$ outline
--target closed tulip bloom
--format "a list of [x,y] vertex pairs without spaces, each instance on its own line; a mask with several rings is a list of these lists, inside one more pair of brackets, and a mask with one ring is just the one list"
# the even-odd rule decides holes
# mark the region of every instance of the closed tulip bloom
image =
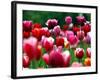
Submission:
[[53,29],[56,25],[57,27],[58,21],[55,19],[48,19],[46,23],[46,24],[50,30],[51,29]]
[[42,56],[42,57],[46,64],[49,65],[49,54],[47,53]]
[[79,40],[83,40],[84,36],[85,36],[84,31],[77,31],[77,36]]
[[59,35],[61,30],[60,27],[61,26],[55,26],[53,30],[55,36],[58,36]]
[[23,66],[24,68],[28,68],[30,63],[29,58],[24,52],[23,59]]
[[30,60],[34,59],[36,55],[37,42],[37,39],[33,37],[31,37],[27,39],[24,39],[23,44],[23,51],[26,53]]
[[87,48],[86,53],[87,57],[91,58],[91,48]]
[[68,50],[67,50],[62,53],[64,60],[64,67],[68,67],[70,65],[71,57],[71,56]]
[[89,34],[86,34],[88,35],[84,37],[83,41],[88,44],[92,43],[91,42],[91,38]]
[[90,58],[86,58],[84,61],[84,65],[87,66],[91,66],[91,59]]
[[51,37],[47,38],[46,36],[42,42],[43,46],[46,50],[47,51],[48,51],[52,50],[54,43],[54,39]]
[[38,23],[34,23],[32,26],[33,30],[35,28],[42,28],[42,25]]
[[23,30],[26,31],[31,31],[32,27],[32,21],[26,21],[28,20],[24,21],[23,22]]
[[83,55],[84,57],[84,52],[83,48],[76,48],[75,52],[75,56],[80,59],[82,59]]
[[79,42],[78,38],[74,35],[70,35],[69,38],[69,40],[68,40],[70,44],[71,49],[72,48],[76,48]]
[[52,50],[49,54],[49,60],[50,58],[49,62],[50,61],[49,65],[51,66],[49,67],[64,67],[64,60],[63,55],[59,52],[55,50]]
[[73,62],[71,66],[74,67],[82,67],[83,66],[82,63],[77,62]]
[[91,31],[91,25],[89,24],[85,24],[82,28],[85,33],[86,34]]
[[65,35],[67,38],[68,41],[70,36],[74,36],[74,35],[73,31],[67,31],[66,30]]
[[65,19],[65,21],[67,24],[71,24],[72,22],[72,17],[71,16],[67,16]]
[[30,32],[28,31],[29,32],[25,31],[23,33],[23,38],[27,38],[30,37]]
[[64,38],[59,36],[60,37],[56,37],[56,45],[59,46],[64,46]]
[[86,20],[84,16],[77,16],[76,19],[79,24],[81,24],[85,22],[86,22]]
[[75,26],[73,27],[73,31],[76,35],[79,30],[80,32],[80,28]]

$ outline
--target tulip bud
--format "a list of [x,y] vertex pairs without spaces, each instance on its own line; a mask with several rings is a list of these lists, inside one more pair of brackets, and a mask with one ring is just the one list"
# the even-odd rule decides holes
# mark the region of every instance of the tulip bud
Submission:
[[91,59],[90,58],[86,58],[84,61],[84,65],[87,66],[91,66]]
[[91,49],[89,48],[87,48],[86,53],[87,57],[91,58]]
[[48,65],[49,63],[49,53],[48,55],[47,53],[42,56],[42,57],[46,64]]
[[84,31],[78,31],[77,34],[77,36],[79,40],[83,40],[84,36],[85,36]]
[[67,16],[65,19],[65,21],[67,24],[71,24],[72,22],[72,17],[71,16]]
[[53,30],[55,36],[58,36],[59,35],[61,30],[60,27],[61,26],[55,26]]
[[58,21],[55,19],[48,19],[46,23],[46,24],[50,30],[51,29],[53,29],[56,25],[57,27]]
[[23,67],[25,68],[29,67],[30,61],[29,63],[29,58],[24,52],[23,59]]
[[76,48],[75,52],[75,56],[80,59],[84,56],[84,52],[83,48]]
[[32,21],[23,21],[23,30],[26,31],[31,31],[32,27]]

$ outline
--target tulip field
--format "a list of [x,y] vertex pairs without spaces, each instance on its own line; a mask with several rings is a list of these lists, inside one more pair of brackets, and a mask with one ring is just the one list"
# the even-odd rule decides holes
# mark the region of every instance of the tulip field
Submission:
[[79,13],[63,12],[59,12],[41,11],[33,11],[23,10],[23,21],[22,25],[23,29],[23,60],[23,68],[35,69],[52,68],[57,68],[66,67],[64,68],[73,67],[87,67],[91,66],[91,34],[90,36],[91,30],[91,14],[87,13]]

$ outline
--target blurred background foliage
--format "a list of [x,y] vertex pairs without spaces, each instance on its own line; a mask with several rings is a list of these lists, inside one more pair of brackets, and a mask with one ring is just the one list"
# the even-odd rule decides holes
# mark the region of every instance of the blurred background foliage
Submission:
[[92,21],[90,20],[91,18],[91,14],[87,13],[79,13],[65,12],[59,12],[45,11],[41,11],[27,10],[23,10],[23,20],[32,20],[33,23],[38,23],[42,24],[43,27],[47,26],[45,24],[48,19],[54,19],[54,18],[58,20],[58,24],[62,27],[65,23],[65,17],[67,16],[71,16],[74,24],[76,21],[76,17],[81,14],[84,16],[85,16],[85,17],[87,21]]

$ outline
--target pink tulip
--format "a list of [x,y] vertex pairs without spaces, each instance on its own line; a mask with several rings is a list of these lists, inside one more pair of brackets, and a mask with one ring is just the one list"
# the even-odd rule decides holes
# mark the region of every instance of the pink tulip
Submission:
[[83,40],[84,36],[85,36],[84,31],[77,31],[77,36],[79,40]]
[[86,20],[84,16],[77,16],[76,18],[78,23],[81,24],[85,22],[86,22]]
[[91,42],[91,38],[89,34],[86,34],[88,35],[84,37],[83,41],[88,44],[92,43]]
[[23,44],[23,49],[25,53],[26,53],[30,60],[35,58],[37,54],[36,55],[37,43],[37,39],[33,37],[31,37],[27,39],[24,39]]
[[47,53],[42,56],[42,57],[46,64],[48,65],[49,63],[49,53],[48,55]]
[[52,37],[46,38],[48,37],[44,37],[43,39],[42,37],[42,43],[43,47],[47,50],[45,51],[49,51],[52,50],[54,43],[54,39]]
[[58,21],[55,19],[48,19],[46,23],[46,24],[50,30],[51,29],[53,29],[56,25],[57,27]]
[[53,30],[55,36],[58,36],[59,35],[61,30],[60,27],[61,26],[55,26]]
[[66,30],[65,35],[67,38],[68,41],[70,39],[68,38],[72,35],[74,35],[73,31],[67,31]]
[[87,57],[91,58],[91,49],[89,48],[87,48],[86,53]]
[[75,56],[80,59],[82,59],[83,55],[84,57],[84,52],[83,48],[76,48],[75,52]]
[[70,65],[71,56],[69,52],[70,51],[65,50],[67,51],[65,51],[62,53],[64,60],[64,66],[67,67]]
[[31,31],[32,27],[32,21],[23,21],[23,30],[27,31]]
[[53,50],[49,53],[49,57],[50,61],[49,59],[50,62],[49,63],[50,67],[64,67],[64,60],[63,55],[59,52],[55,50]]
[[70,35],[69,38],[69,40],[68,40],[70,44],[71,49],[72,48],[76,48],[79,42],[78,38],[76,36],[72,35]]
[[77,62],[73,62],[71,66],[74,67],[82,67],[83,66],[82,63]]
[[67,24],[71,24],[72,22],[72,17],[71,16],[67,16],[65,19],[65,21]]

